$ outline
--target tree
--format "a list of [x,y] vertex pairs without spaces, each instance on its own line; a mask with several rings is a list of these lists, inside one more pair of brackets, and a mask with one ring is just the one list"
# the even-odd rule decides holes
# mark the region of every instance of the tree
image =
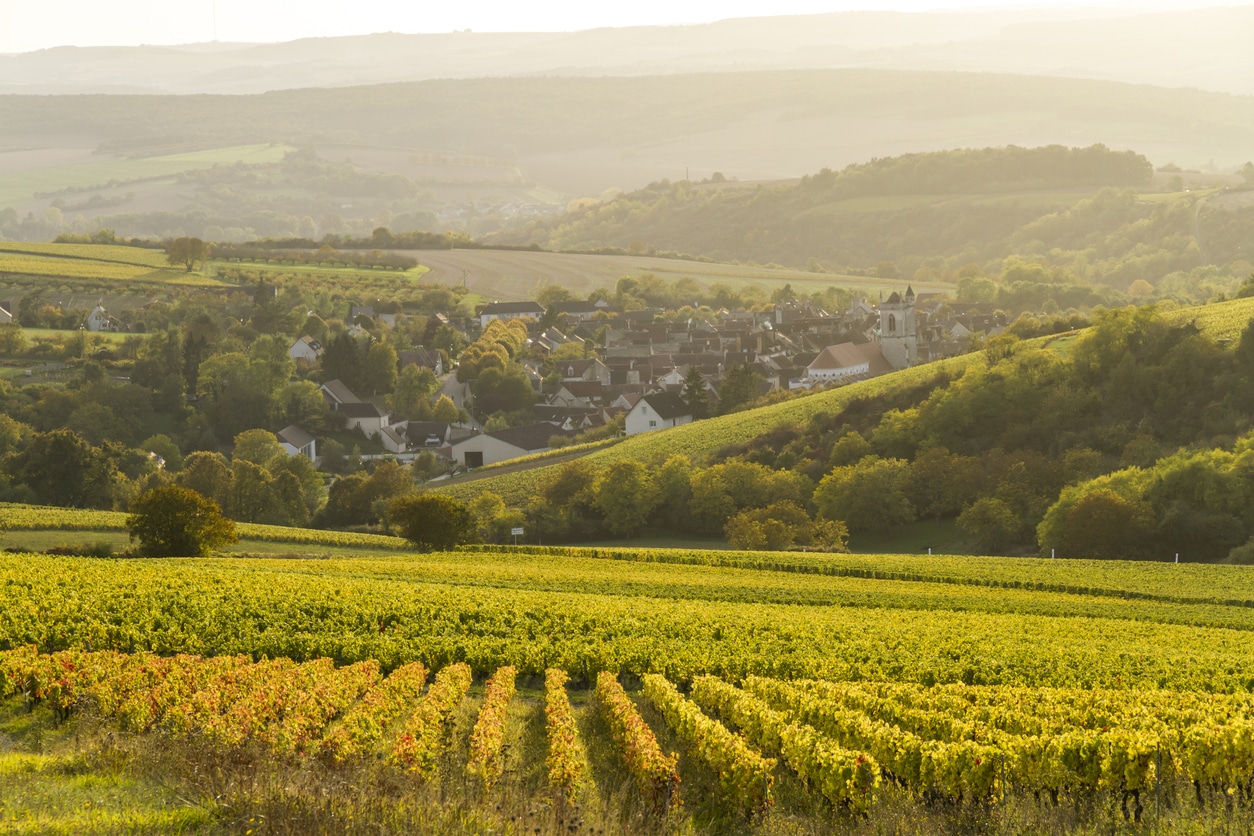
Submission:
[[1063,556],[1117,559],[1134,559],[1143,556],[1147,544],[1151,541],[1153,528],[1153,511],[1147,503],[1128,499],[1107,488],[1098,488],[1083,495],[1067,512],[1059,550]]
[[710,416],[710,405],[709,394],[705,386],[705,380],[698,367],[694,365],[689,368],[685,377],[681,394],[681,398],[696,421]]
[[363,363],[363,380],[368,390],[375,395],[391,393],[397,379],[397,353],[389,343],[377,342],[370,346],[366,353]]
[[765,382],[765,378],[744,364],[736,364],[726,373],[719,391],[719,414],[727,414],[737,410],[759,397],[761,385]]
[[125,478],[115,467],[121,445],[107,444],[99,448],[93,446],[71,429],[57,429],[46,433],[36,433],[23,451],[6,457],[3,468],[13,481],[28,485],[38,503],[84,508],[112,508],[124,486]]
[[451,399],[446,395],[441,395],[434,406],[431,419],[438,422],[455,423],[461,419],[461,413]]
[[451,550],[458,544],[474,542],[476,530],[476,521],[472,513],[462,504],[446,496],[431,494],[411,495],[396,498],[388,507],[388,517],[397,533],[409,541],[420,551]]
[[899,459],[883,459],[869,455],[852,465],[837,468],[822,479],[812,498],[821,518],[844,521],[851,532],[882,532],[914,520],[914,510],[904,492],[904,482],[910,465]]
[[320,359],[320,363],[326,380],[337,379],[346,382],[354,382],[360,379],[364,363],[363,353],[357,341],[348,332],[342,332],[327,345]]
[[616,536],[631,537],[638,533],[646,524],[657,503],[658,491],[654,485],[648,468],[639,462],[627,460],[613,463],[605,471],[595,486],[596,504],[603,514],[607,526]]
[[200,238],[181,237],[175,239],[167,249],[167,263],[174,265],[181,265],[185,267],[186,272],[191,272],[198,263],[203,262],[208,255],[208,245]]
[[438,381],[430,370],[411,364],[403,368],[387,400],[388,407],[399,415],[409,420],[415,420],[422,414],[424,405],[429,415],[429,399],[439,388]]
[[173,484],[148,490],[132,503],[131,512],[126,521],[132,540],[138,540],[142,554],[155,557],[174,556],[204,556],[214,549],[237,541],[234,523],[223,516],[218,504],[193,491]]
[[957,525],[966,532],[976,538],[977,548],[984,554],[995,554],[1003,551],[1013,544],[1022,526],[1020,519],[1006,503],[996,497],[983,497],[972,503],[957,519]]
[[263,429],[249,429],[235,436],[232,457],[233,461],[247,461],[265,468],[272,460],[284,455],[283,449],[275,435]]
[[0,325],[0,354],[11,356],[21,354],[26,348],[27,342],[21,326],[18,322],[15,321]]

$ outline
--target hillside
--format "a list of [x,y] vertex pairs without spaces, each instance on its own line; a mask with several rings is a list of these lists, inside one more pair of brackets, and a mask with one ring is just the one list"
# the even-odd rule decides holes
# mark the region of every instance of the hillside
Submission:
[[1066,271],[1067,280],[1105,284],[1123,290],[1139,278],[1157,286],[1166,276],[1213,264],[1242,279],[1250,264],[1249,233],[1254,227],[1254,183],[1232,178],[1237,193],[1185,190],[1182,177],[1165,189],[1147,159],[1131,152],[1111,152],[1103,146],[1066,149],[1060,146],[1029,149],[1012,147],[882,157],[836,171],[827,169],[792,183],[743,185],[718,178],[700,183],[660,181],[640,190],[491,236],[489,240],[559,249],[623,248],[685,251],[720,259],[805,265],[810,259],[838,268],[883,269],[886,262],[906,276],[936,276],[1018,255],[1032,255]]
[[[1192,560],[1236,559],[1254,531],[1238,495],[1196,492],[1195,479],[1229,480],[1245,464],[1250,431],[1243,382],[1251,378],[1247,325],[1254,314],[1254,301],[1245,300],[1158,312],[1148,308],[1098,312],[1094,328],[1061,336],[1018,340],[1038,327],[1034,320],[1022,319],[987,350],[764,407],[636,436],[572,462],[439,485],[435,490],[469,501],[491,491],[528,518],[529,534],[547,542],[649,536],[727,536],[733,544],[759,542],[770,519],[780,520],[796,539],[783,542],[829,550],[833,544],[808,528],[830,519],[847,526],[850,543],[886,535],[919,519],[955,520],[970,538],[966,547],[989,553],[1053,550],[1062,555],[1162,559],[1177,550]],[[1121,511],[1082,532],[1073,504],[1114,491]]]
[[[240,241],[250,227],[257,236],[368,234],[373,228],[458,229],[479,236],[508,222],[560,211],[572,197],[597,197],[612,187],[632,191],[657,180],[706,179],[716,172],[744,181],[794,178],[883,156],[961,147],[1105,144],[1114,149],[1133,148],[1156,164],[1229,171],[1244,164],[1254,143],[1254,97],[1109,82],[969,73],[850,69],[586,78],[486,78],[190,97],[156,95],[0,96],[0,225],[6,236],[45,241],[63,230],[42,228],[48,208],[58,208],[68,229],[80,214],[87,232],[100,223],[128,236],[186,234]],[[305,159],[283,159],[291,148],[306,149]],[[5,205],[19,213],[7,223],[2,215]],[[23,229],[28,211],[36,223]]]

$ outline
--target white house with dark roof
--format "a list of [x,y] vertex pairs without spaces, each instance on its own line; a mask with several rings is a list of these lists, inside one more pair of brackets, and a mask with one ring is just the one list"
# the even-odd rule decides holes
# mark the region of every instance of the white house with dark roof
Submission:
[[289,357],[295,361],[302,361],[311,364],[316,364],[323,350],[321,343],[310,336],[306,335],[301,337],[293,343],[289,350]]
[[346,425],[349,429],[359,429],[368,437],[380,434],[384,428],[390,425],[388,413],[373,403],[365,402],[345,403],[336,406],[335,411],[345,416],[347,420]]
[[642,396],[628,412],[625,419],[625,429],[628,436],[643,432],[691,423],[693,419],[690,409],[677,392],[660,392]]
[[290,425],[276,433],[276,437],[288,456],[303,455],[313,461],[317,460],[316,440],[313,436],[298,426]]
[[545,314],[545,307],[533,301],[523,302],[494,302],[480,308],[478,313],[481,327],[486,328],[489,323],[495,320],[506,320],[524,318],[530,318],[538,320]]
[[469,469],[476,468],[551,449],[551,438],[569,434],[550,423],[542,423],[477,434],[453,443],[450,450],[452,460]]
[[321,384],[320,389],[327,404],[333,409],[337,409],[341,404],[361,403],[361,399],[356,396],[342,381],[335,379]]
[[409,448],[406,432],[406,427],[402,425],[391,426],[384,424],[379,431],[379,439],[383,447],[390,452],[395,453],[406,452]]
[[87,317],[86,326],[88,331],[97,332],[110,332],[119,330],[119,324],[117,319],[108,314],[102,304],[98,304]]

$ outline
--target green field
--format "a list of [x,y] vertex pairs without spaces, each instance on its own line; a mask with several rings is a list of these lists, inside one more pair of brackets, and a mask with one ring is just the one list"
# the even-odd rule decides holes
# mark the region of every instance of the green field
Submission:
[[[597,289],[612,289],[621,277],[654,274],[671,282],[687,277],[706,287],[721,283],[738,290],[755,284],[769,290],[790,283],[798,292],[807,293],[832,287],[848,288],[874,298],[879,294],[903,290],[905,281],[721,263],[713,263],[630,255],[593,255],[491,250],[453,250],[449,251],[406,251],[430,270],[425,278],[449,285],[465,284],[471,291],[495,300],[520,300],[532,298],[543,287],[550,285],[566,287],[578,299]],[[952,286],[925,282],[913,284],[917,293],[952,291]]]
[[203,286],[222,284],[217,280],[169,266],[163,251],[111,245],[0,243],[0,275],[8,279],[41,281],[47,279],[115,281],[119,283],[168,284]]
[[204,151],[138,158],[116,157],[7,173],[0,177],[0,206],[21,204],[32,199],[36,193],[47,193],[69,188],[88,189],[95,187],[105,188],[111,179],[122,182],[153,178],[172,177],[180,172],[206,168],[218,164],[279,162],[293,148],[281,145],[259,144],[218,148]]

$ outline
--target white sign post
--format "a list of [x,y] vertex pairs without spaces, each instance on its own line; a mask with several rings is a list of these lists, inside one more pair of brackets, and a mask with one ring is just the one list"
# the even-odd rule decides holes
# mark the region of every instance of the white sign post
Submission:
[[520,527],[516,527],[511,529],[511,533],[514,538],[514,545],[517,546],[517,537],[524,534],[524,528]]

